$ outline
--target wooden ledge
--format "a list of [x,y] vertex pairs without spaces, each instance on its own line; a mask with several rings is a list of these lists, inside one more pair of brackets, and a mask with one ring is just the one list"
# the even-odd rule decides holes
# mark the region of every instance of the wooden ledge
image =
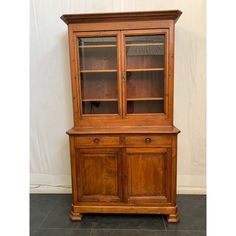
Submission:
[[105,13],[98,13],[90,14],[92,13],[84,14],[65,14],[61,16],[61,18],[66,24],[83,23],[105,22],[120,21],[124,21],[129,20],[127,21],[150,20],[174,20],[176,23],[182,12],[179,10],[166,10],[162,11],[155,11],[133,12],[127,12]]
[[161,126],[143,127],[138,127],[132,126],[134,127],[75,127],[71,129],[66,132],[69,135],[88,134],[133,134],[131,133],[139,134],[137,133],[143,134],[147,133],[149,134],[153,133],[154,134],[177,134],[181,131],[174,126]]

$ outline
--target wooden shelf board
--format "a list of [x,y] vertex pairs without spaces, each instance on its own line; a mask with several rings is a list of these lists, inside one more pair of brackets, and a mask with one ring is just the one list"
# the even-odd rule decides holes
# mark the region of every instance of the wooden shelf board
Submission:
[[133,43],[135,44],[126,44],[126,47],[131,47],[136,46],[134,47],[143,46],[161,46],[165,44],[163,43],[135,43],[137,44]]
[[79,72],[84,73],[102,73],[113,72],[117,72],[117,70],[82,70]]
[[144,71],[163,71],[166,69],[162,68],[144,68],[142,69],[126,69],[127,72]]
[[101,98],[102,99],[98,98],[99,99],[96,98],[94,99],[82,99],[83,102],[89,102],[93,101],[91,102],[102,101],[117,101],[119,100],[115,98],[111,98],[109,99],[110,98],[105,99]]
[[127,126],[107,127],[108,126],[103,127],[99,126],[101,127],[75,127],[67,131],[66,133],[70,135],[87,134],[121,134],[119,133],[124,134],[128,133],[128,134],[132,133],[136,134],[138,133],[142,134],[143,133],[148,134],[152,133],[157,134],[166,134],[164,133],[177,134],[181,132],[175,127],[173,126],[132,126],[125,127]]
[[117,47],[117,45],[80,45],[79,48],[110,48]]
[[127,98],[127,101],[156,101],[160,100],[160,101],[164,100],[164,97],[149,97],[145,98]]

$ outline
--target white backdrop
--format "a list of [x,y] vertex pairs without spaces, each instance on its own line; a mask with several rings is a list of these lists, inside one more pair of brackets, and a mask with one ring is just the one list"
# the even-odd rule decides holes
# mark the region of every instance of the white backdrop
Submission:
[[67,32],[67,26],[60,20],[60,16],[67,13],[138,11],[180,9],[183,13],[176,25],[175,66],[175,105],[174,118],[176,127],[180,129],[178,148],[178,193],[205,193],[205,158],[206,154],[205,125],[205,82],[206,77],[205,60],[205,0],[196,1],[176,0],[102,0],[31,0],[30,24],[31,44],[30,48],[31,66],[31,103],[30,107],[31,111],[31,137],[30,142],[31,150],[30,162],[31,192],[71,192],[69,149],[68,137],[64,132],[73,126],[69,60]]

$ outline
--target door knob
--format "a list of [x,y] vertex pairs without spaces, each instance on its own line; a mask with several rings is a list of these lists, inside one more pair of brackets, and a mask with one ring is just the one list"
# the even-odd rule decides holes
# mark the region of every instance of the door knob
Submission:
[[99,138],[95,138],[93,141],[95,142],[93,143],[99,143],[100,141],[100,139]]
[[145,143],[151,143],[152,139],[151,141],[151,138],[146,138],[145,141]]

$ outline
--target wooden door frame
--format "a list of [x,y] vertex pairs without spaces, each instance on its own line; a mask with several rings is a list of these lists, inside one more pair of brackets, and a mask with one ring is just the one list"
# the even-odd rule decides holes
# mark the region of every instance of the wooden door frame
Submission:
[[[148,116],[155,119],[156,118],[162,116],[168,118],[169,118],[170,110],[171,110],[171,106],[169,98],[170,89],[169,82],[169,53],[168,55],[169,49],[169,43],[170,33],[168,28],[161,28],[157,29],[145,29],[139,30],[141,29],[133,30],[122,30],[121,33],[121,39],[122,45],[121,49],[122,57],[122,73],[123,77],[122,81],[123,99],[123,117],[129,119],[129,118],[134,119],[137,117],[143,116],[147,117]],[[126,78],[126,52],[125,37],[128,36],[134,36],[159,35],[164,33],[165,37],[165,63],[164,90],[164,98],[165,96],[164,105],[164,113],[150,114],[145,113],[143,114],[127,114],[127,99]]]
[[[73,31],[71,36],[72,40],[71,40],[70,44],[73,44],[70,51],[72,59],[71,60],[72,67],[74,68],[72,72],[73,72],[72,78],[74,78],[73,82],[76,89],[74,89],[73,94],[74,109],[79,113],[75,116],[77,120],[74,120],[75,126],[79,126],[79,120],[84,119],[95,120],[100,118],[105,119],[116,119],[122,117],[122,110],[123,110],[122,106],[123,102],[122,102],[121,73],[121,57],[120,53],[121,49],[120,36],[120,31],[103,31],[95,32],[97,31],[83,32]],[[108,36],[112,36],[116,37],[116,41],[117,45],[116,49],[117,55],[117,80],[118,102],[118,114],[82,114],[82,103],[81,89],[80,66],[80,60],[79,49],[77,41],[79,37],[89,37],[93,38],[104,37]]]

